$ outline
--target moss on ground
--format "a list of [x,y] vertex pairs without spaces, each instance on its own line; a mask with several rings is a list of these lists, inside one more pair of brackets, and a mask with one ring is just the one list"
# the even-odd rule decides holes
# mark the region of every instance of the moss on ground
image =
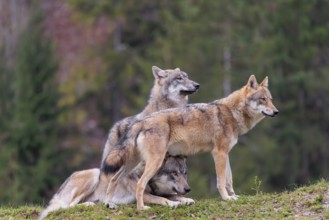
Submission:
[[[197,200],[195,205],[189,206],[184,206],[174,209],[153,205],[151,209],[143,212],[137,211],[135,204],[131,205],[121,206],[115,210],[109,210],[104,205],[88,206],[79,205],[70,209],[60,210],[50,214],[47,219],[59,220],[60,219],[72,219],[70,220],[87,219],[103,220],[110,219],[203,219],[296,219],[329,219],[329,182],[322,180],[317,183],[312,185],[298,188],[295,191],[270,194],[266,193],[260,193],[254,196],[240,196],[239,200],[225,202],[218,199],[203,199]],[[11,207],[0,207],[0,219],[36,219],[39,213],[43,208],[39,206],[28,205],[17,208]]]

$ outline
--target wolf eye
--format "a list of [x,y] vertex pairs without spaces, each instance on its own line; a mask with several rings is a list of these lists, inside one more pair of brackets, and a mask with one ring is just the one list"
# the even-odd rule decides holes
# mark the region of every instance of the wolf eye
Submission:
[[261,100],[265,102],[266,102],[267,99],[264,97],[262,97]]
[[179,76],[175,79],[177,80],[181,80],[184,79],[180,76]]
[[175,171],[174,171],[171,173],[175,176],[178,176],[178,173]]

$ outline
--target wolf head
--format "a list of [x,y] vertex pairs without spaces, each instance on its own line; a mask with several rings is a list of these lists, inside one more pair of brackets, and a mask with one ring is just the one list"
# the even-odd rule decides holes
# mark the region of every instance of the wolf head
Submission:
[[163,196],[168,195],[176,194],[183,195],[187,193],[191,190],[187,182],[187,171],[186,158],[181,156],[168,156],[164,162],[158,173],[150,180],[149,184],[151,187],[154,194]]
[[251,112],[256,115],[259,114],[261,115],[273,117],[279,113],[278,109],[273,105],[272,100],[272,96],[268,88],[268,77],[266,76],[264,80],[259,84],[258,84],[255,76],[251,75],[248,81],[246,86],[247,94],[246,104],[248,108],[249,112]]
[[180,101],[183,97],[183,99],[187,99],[187,96],[197,91],[200,85],[197,83],[189,79],[187,74],[179,69],[180,68],[163,70],[158,67],[154,66],[153,65],[152,70],[156,82],[155,85],[159,91],[157,92],[161,93],[161,95],[165,96],[171,100],[174,101]]

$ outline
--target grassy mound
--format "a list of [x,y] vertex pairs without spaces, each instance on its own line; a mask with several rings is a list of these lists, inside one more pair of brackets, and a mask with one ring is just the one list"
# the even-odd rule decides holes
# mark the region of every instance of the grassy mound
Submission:
[[[298,188],[295,191],[271,194],[259,193],[253,196],[240,196],[239,200],[225,202],[218,199],[205,199],[197,200],[195,205],[189,206],[184,206],[174,209],[154,205],[150,210],[140,212],[136,210],[136,204],[131,205],[121,206],[115,210],[109,210],[103,205],[98,205],[91,207],[80,205],[69,209],[56,211],[50,214],[47,219],[127,219],[127,218],[134,219],[233,219],[281,219],[285,218],[294,219],[329,219],[329,182],[322,180],[317,183],[312,185]],[[18,208],[8,207],[0,207],[0,219],[36,219],[43,207],[30,205],[32,206],[23,206]]]

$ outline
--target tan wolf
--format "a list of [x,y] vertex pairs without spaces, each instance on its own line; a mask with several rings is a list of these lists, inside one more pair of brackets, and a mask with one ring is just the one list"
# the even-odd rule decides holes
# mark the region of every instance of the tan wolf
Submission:
[[118,170],[111,180],[107,192],[107,202],[111,202],[113,191],[118,180],[125,176],[141,160],[145,162],[145,169],[143,174],[139,180],[136,187],[137,209],[142,210],[150,208],[144,205],[143,194],[148,181],[152,178],[161,166],[166,154],[175,155],[183,155],[187,156],[201,152],[211,151],[215,164],[217,179],[217,188],[223,200],[237,199],[236,194],[228,195],[233,192],[232,180],[228,181],[229,186],[226,186],[226,170],[228,158],[228,154],[232,148],[237,142],[239,136],[244,134],[251,129],[266,116],[275,116],[279,112],[272,102],[272,97],[268,87],[268,76],[259,85],[254,75],[251,75],[246,85],[231,94],[227,97],[222,99],[216,100],[210,103],[190,104],[183,108],[168,109],[151,115],[143,120],[136,123],[130,128],[122,143],[117,146],[110,153],[107,160],[112,162],[107,165],[113,168],[112,170]]
[[[152,70],[155,79],[148,103],[142,112],[137,115],[126,118],[116,123],[110,131],[104,150],[102,160],[102,168],[101,170],[97,168],[74,172],[63,184],[54,196],[49,205],[42,213],[39,218],[40,219],[44,218],[49,212],[62,208],[71,207],[82,202],[87,202],[87,199],[94,201],[104,202],[105,196],[109,181],[112,176],[112,174],[108,172],[106,166],[107,163],[104,159],[111,149],[111,146],[115,146],[122,135],[124,135],[128,127],[133,123],[154,112],[169,108],[178,107],[182,107],[186,105],[188,101],[188,95],[192,94],[198,90],[199,84],[189,79],[186,73],[178,69],[180,68],[163,70],[153,65]],[[166,194],[170,194],[167,188],[165,192],[163,187],[156,192],[156,195]],[[180,187],[171,187],[173,193],[183,194]],[[177,205],[177,202],[170,203],[168,199],[164,200],[161,198],[162,203],[169,203],[173,206]],[[122,196],[122,200],[115,200],[119,204],[125,203],[126,197]],[[195,201],[186,198],[182,203],[191,203]],[[188,184],[184,189],[189,189]],[[170,180],[167,185],[171,185]],[[123,183],[128,180],[122,180]],[[158,202],[158,199],[152,203]],[[129,191],[125,192],[129,195]],[[111,207],[115,207],[113,203]],[[171,158],[169,161],[173,161]],[[141,169],[133,171],[139,171]],[[160,179],[164,181],[166,179]],[[119,190],[117,191],[124,192]]]

